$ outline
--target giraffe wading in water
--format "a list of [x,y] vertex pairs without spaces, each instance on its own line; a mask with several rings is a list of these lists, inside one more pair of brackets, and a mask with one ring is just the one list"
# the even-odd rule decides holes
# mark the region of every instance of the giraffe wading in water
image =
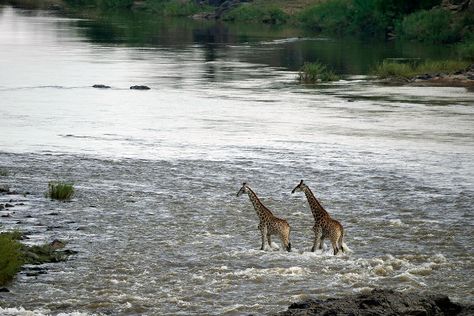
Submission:
[[315,234],[314,242],[311,251],[314,252],[316,248],[322,249],[325,237],[326,238],[330,239],[335,256],[340,250],[343,252],[349,248],[343,243],[344,232],[343,227],[340,222],[330,217],[326,210],[321,205],[307,185],[301,180],[299,184],[292,190],[292,194],[298,191],[304,192],[306,196],[312,213],[314,217],[315,223],[313,227],[313,230]]
[[262,203],[254,192],[250,188],[247,183],[243,183],[243,185],[239,191],[238,190],[237,196],[247,193],[250,199],[259,218],[259,223],[258,228],[261,233],[261,237],[262,241],[261,250],[264,250],[267,243],[271,248],[271,235],[278,235],[280,238],[286,250],[289,252],[291,251],[291,244],[289,240],[290,231],[290,227],[287,221],[278,217],[274,216],[272,212]]

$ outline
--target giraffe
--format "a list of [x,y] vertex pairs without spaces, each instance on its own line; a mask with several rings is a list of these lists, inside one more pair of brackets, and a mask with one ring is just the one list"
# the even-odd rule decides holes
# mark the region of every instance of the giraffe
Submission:
[[278,217],[274,216],[272,212],[261,202],[253,190],[244,182],[240,190],[238,191],[237,196],[247,193],[251,201],[258,216],[260,221],[258,227],[261,233],[261,237],[262,241],[261,250],[265,249],[266,242],[271,248],[271,235],[278,235],[280,238],[286,250],[289,252],[291,251],[291,244],[289,240],[290,231],[290,227],[287,221]]
[[315,221],[313,228],[315,235],[313,246],[310,251],[314,252],[316,248],[322,249],[325,237],[331,240],[333,250],[335,256],[341,249],[343,253],[347,247],[343,242],[344,232],[343,227],[338,220],[332,219],[313,194],[309,187],[301,180],[299,184],[292,190],[292,194],[297,191],[301,191],[305,193]]

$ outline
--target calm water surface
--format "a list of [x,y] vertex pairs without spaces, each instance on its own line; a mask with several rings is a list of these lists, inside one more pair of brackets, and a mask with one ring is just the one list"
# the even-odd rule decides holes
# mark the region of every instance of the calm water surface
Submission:
[[[470,302],[474,299],[473,267],[474,125],[473,92],[462,88],[418,87],[390,87],[366,82],[359,77],[385,57],[448,57],[451,51],[404,44],[361,43],[309,37],[294,30],[214,25],[204,22],[147,20],[110,16],[94,20],[59,17],[44,11],[27,11],[5,6],[0,7],[0,167],[9,174],[0,178],[0,183],[31,195],[0,195],[0,204],[12,200],[16,207],[0,211],[2,230],[20,229],[29,232],[28,244],[48,242],[55,238],[68,240],[68,248],[79,251],[68,262],[46,265],[48,273],[33,277],[22,272],[0,297],[0,314],[13,315],[69,314],[80,315],[175,315],[208,314],[217,315],[264,314],[285,310],[289,303],[309,297],[328,297],[386,287],[402,290],[433,291],[449,294],[455,301]],[[327,210],[344,225],[351,254],[334,257],[328,251],[310,253],[313,221],[304,196],[289,194],[300,179],[305,179]],[[243,181],[249,182],[265,204],[291,224],[293,253],[277,250],[260,251],[257,217],[247,197],[235,197]],[[321,60],[348,76],[334,84],[306,87],[295,84],[296,70],[306,60]],[[73,181],[78,194],[71,203],[60,203],[43,198],[49,180]],[[135,83],[151,86],[149,91],[129,90]],[[101,91],[90,87],[100,82],[113,88]]]

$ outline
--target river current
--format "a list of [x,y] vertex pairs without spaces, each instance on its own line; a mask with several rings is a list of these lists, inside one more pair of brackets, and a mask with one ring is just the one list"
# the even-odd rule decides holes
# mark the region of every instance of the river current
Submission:
[[[445,293],[458,302],[472,302],[474,295],[473,197],[474,193],[474,93],[464,88],[391,86],[373,83],[350,71],[340,82],[305,87],[296,82],[297,73],[269,57],[276,51],[290,56],[293,45],[325,45],[328,39],[287,36],[257,38],[206,45],[194,40],[176,45],[129,45],[99,42],[89,39],[81,20],[58,16],[46,11],[27,11],[5,6],[0,7],[0,168],[8,172],[0,177],[0,184],[27,195],[0,195],[0,203],[13,202],[15,207],[1,211],[0,230],[21,230],[28,233],[27,244],[38,244],[58,239],[67,241],[68,248],[79,252],[64,262],[45,265],[48,273],[32,276],[22,271],[9,286],[10,293],[0,293],[0,314],[5,315],[261,315],[285,310],[291,302],[310,297],[322,298],[367,291],[376,287]],[[313,220],[304,195],[290,192],[303,178],[330,214],[344,225],[350,253],[333,256],[328,241],[326,250],[311,253]],[[242,183],[247,181],[266,206],[291,224],[293,252],[285,252],[274,237],[275,249],[261,250],[257,216],[247,196],[235,197]],[[68,204],[44,198],[50,180],[73,181],[77,196]],[[149,91],[129,90],[135,83],[151,86]],[[109,84],[111,89],[93,89],[92,84]]]

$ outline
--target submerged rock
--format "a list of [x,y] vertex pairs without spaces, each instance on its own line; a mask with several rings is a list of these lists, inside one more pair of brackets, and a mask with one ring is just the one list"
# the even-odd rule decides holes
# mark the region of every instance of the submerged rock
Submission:
[[141,90],[149,90],[150,88],[150,87],[143,85],[133,85],[135,86],[131,86],[130,89]]
[[439,294],[421,294],[417,292],[406,292],[402,293],[391,290],[381,289],[375,289],[367,294],[359,294],[351,295],[339,298],[331,298],[326,300],[312,299],[301,302],[291,304],[287,311],[276,314],[283,316],[312,315],[374,315],[429,315],[433,316],[456,315],[465,316],[474,314],[474,305],[465,306],[452,302],[448,296]]
[[106,89],[111,88],[110,86],[102,84],[95,84],[91,87],[101,89]]

